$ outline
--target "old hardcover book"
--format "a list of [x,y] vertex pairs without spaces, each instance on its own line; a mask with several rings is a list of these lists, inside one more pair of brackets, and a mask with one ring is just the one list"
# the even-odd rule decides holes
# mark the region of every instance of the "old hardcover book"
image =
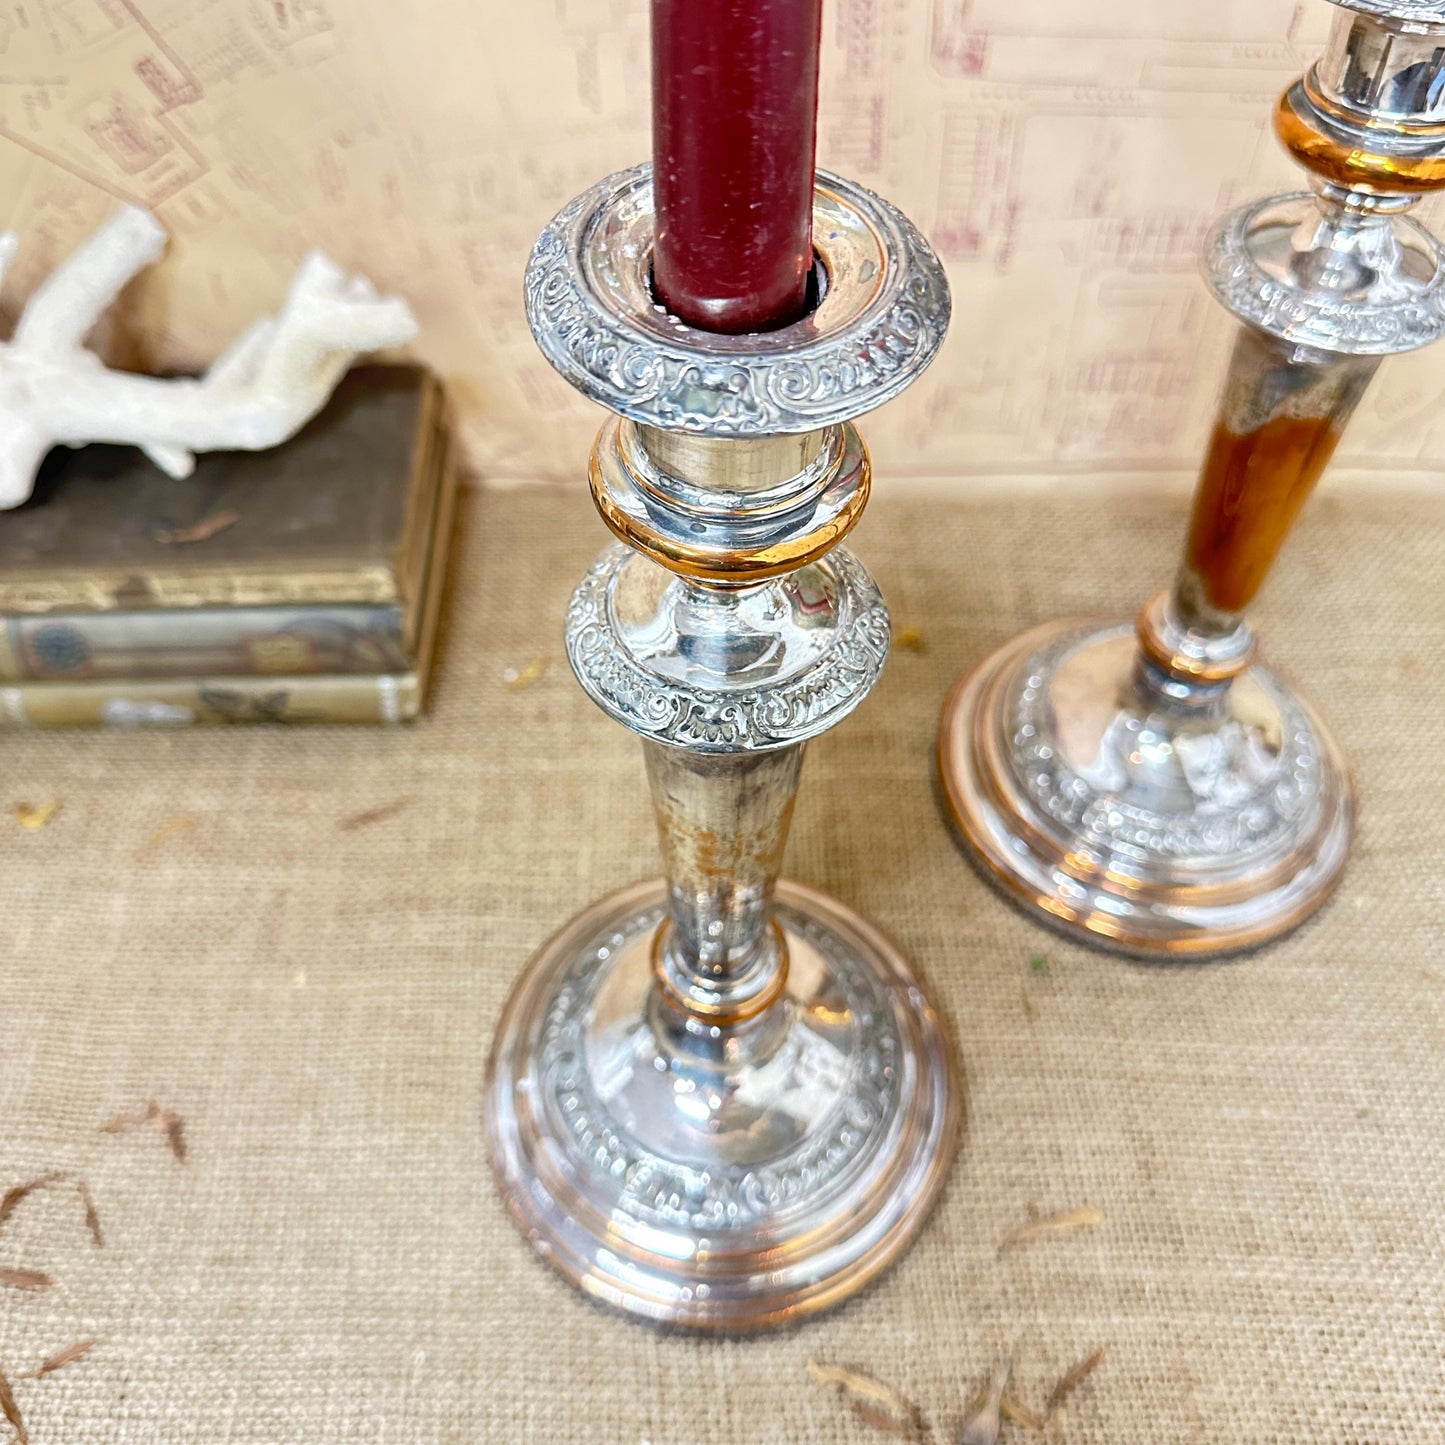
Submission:
[[421,535],[439,558],[423,557],[419,594],[413,599],[382,604],[312,602],[308,604],[252,607],[131,608],[98,611],[22,613],[0,616],[0,682],[196,677],[209,674],[304,675],[328,673],[371,674],[413,670],[426,646],[426,591],[431,566],[444,567],[451,526],[451,493],[456,484],[449,436],[439,415],[429,440],[426,459],[416,483],[432,509]]
[[303,723],[397,723],[413,721],[421,708],[423,681],[415,672],[401,674],[285,677],[215,677],[0,685],[0,730],[17,728],[117,727],[126,728],[181,726],[204,724]]
[[[425,703],[435,656],[457,492],[449,438],[441,436],[437,461],[441,479],[429,531],[430,553],[425,560],[416,612],[416,639],[408,667],[282,675],[141,676],[62,681],[0,682],[0,731],[17,728],[140,727],[257,723],[401,723],[415,721]],[[274,654],[276,661],[293,654],[288,647]]]
[[[450,439],[444,434],[438,440],[436,509],[429,528],[430,555],[425,559],[415,614],[416,639],[406,668],[323,672],[292,674],[147,676],[61,681],[0,682],[0,728],[139,727],[258,723],[401,723],[415,721],[425,703],[435,657],[457,493],[455,466],[451,464]],[[289,645],[271,654],[277,662],[296,656]],[[310,635],[318,612],[311,612]]]
[[[437,448],[444,433],[440,387],[429,373],[417,366],[357,367],[344,378],[328,406],[294,438],[267,453],[204,453],[188,479],[166,478],[136,449],[94,446],[75,451],[57,449],[47,459],[30,503],[0,515],[0,616],[171,609],[320,605],[396,606],[403,636],[418,637],[415,617],[432,548],[439,482]],[[236,519],[200,542],[177,542],[174,534],[232,513]]]

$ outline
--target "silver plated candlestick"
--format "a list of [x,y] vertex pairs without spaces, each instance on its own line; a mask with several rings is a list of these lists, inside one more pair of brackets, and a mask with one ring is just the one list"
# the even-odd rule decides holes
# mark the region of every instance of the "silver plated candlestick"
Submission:
[[641,736],[667,876],[601,899],[540,948],[525,970],[498,1025],[485,1108],[498,1183],[519,1225],[548,1262],[595,1299],[655,1322],[731,1332],[786,1322],[836,1303],[874,1278],[908,1246],[941,1188],[957,1130],[959,1099],[949,1047],[933,1004],[894,946],[840,902],[778,877],[805,745],[860,704],[880,674],[889,644],[888,613],[866,569],[838,544],[859,518],[869,490],[869,457],[851,420],[900,392],[934,357],[948,320],[949,296],[939,262],[906,218],[870,192],[820,171],[814,203],[815,305],[799,323],[767,334],[725,336],[687,328],[654,302],[649,284],[653,218],[649,167],[612,176],[565,208],[537,241],[525,279],[529,319],[539,347],[566,379],[616,414],[603,426],[589,466],[593,500],[617,538],[573,595],[565,645],[580,684],[604,712]]
[[1215,295],[1241,324],[1197,493],[1185,556],[1173,590],[1150,601],[1134,624],[1049,623],[1005,646],[957,683],[943,712],[938,753],[948,809],[979,863],[1009,895],[1076,937],[1146,956],[1213,954],[1258,944],[1300,923],[1322,903],[1340,876],[1353,840],[1353,800],[1346,764],[1321,720],[1278,675],[1254,661],[1255,643],[1245,613],[1383,356],[1430,344],[1445,331],[1445,275],[1439,243],[1404,212],[1425,192],[1445,185],[1445,2],[1433,0],[1335,0],[1341,6],[1325,55],[1279,100],[1275,129],[1293,158],[1309,172],[1313,191],[1253,203],[1224,217],[1206,244],[1205,275]]

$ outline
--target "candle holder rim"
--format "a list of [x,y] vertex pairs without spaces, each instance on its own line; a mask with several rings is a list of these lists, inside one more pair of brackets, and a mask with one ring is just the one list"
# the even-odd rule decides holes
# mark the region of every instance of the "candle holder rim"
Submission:
[[[1209,231],[1200,266],[1214,297],[1239,320],[1282,340],[1339,355],[1381,356],[1404,353],[1427,346],[1445,335],[1445,249],[1415,218],[1401,214],[1380,214],[1370,219],[1391,227],[1397,240],[1411,244],[1434,260],[1433,274],[1404,299],[1396,292],[1364,300],[1343,300],[1290,282],[1271,271],[1260,255],[1259,242],[1266,230],[1291,230],[1318,214],[1319,201],[1311,190],[1272,195],[1246,204],[1225,214]],[[1263,218],[1273,208],[1283,213],[1290,206],[1300,206],[1302,215],[1270,222]]]
[[815,228],[814,248],[828,272],[828,286],[817,307],[801,320],[776,331],[735,335],[689,328],[655,305],[647,280],[651,251],[651,165],[644,163],[608,177],[574,199],[545,227],[530,256],[524,282],[525,304],[534,339],[548,360],[576,389],[618,414],[651,427],[724,437],[751,437],[809,432],[854,418],[896,396],[934,359],[947,327],[952,303],[941,261],[905,215],[868,189],[820,168],[814,198],[826,224]]

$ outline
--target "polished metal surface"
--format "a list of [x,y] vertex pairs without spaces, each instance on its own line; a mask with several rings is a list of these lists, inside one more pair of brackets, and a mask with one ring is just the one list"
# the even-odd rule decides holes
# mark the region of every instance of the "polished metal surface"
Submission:
[[904,217],[865,190],[821,173],[815,201],[816,307],[794,326],[749,337],[691,331],[653,303],[649,283],[652,231],[650,171],[644,167],[612,177],[567,207],[539,239],[526,280],[529,318],[542,351],[571,382],[618,414],[602,427],[588,469],[593,501],[619,541],[602,554],[575,593],[566,620],[566,650],[580,684],[604,712],[641,736],[666,877],[594,904],[539,951],[517,985],[497,1032],[486,1107],[493,1159],[502,1194],[534,1248],[589,1295],[636,1316],[672,1326],[738,1332],[787,1323],[845,1299],[894,1261],[924,1223],[953,1153],[961,1104],[949,1048],[928,995],[890,944],[839,902],[778,880],[806,743],[858,707],[881,674],[890,644],[887,608],[862,563],[839,544],[860,517],[870,489],[870,459],[851,419],[898,392],[936,353],[949,312],[948,290],[936,258]]
[[1253,947],[1298,925],[1326,899],[1344,868],[1354,828],[1351,786],[1339,749],[1314,713],[1263,665],[1251,665],[1230,683],[1178,685],[1144,665],[1131,623],[1102,625],[1073,622],[1049,623],[1004,646],[956,684],[945,706],[938,742],[940,774],[951,813],[989,877],[1014,899],[1037,909],[1044,920],[1085,941],[1144,956],[1199,957]]
[[928,243],[902,214],[868,189],[819,169],[813,231],[820,299],[807,315],[791,326],[765,333],[728,335],[691,329],[654,303],[650,280],[653,229],[651,167],[642,165],[609,177],[568,205],[544,230],[534,247],[525,278],[526,305],[533,334],[547,359],[576,387],[617,414],[657,428],[724,436],[761,436],[811,431],[857,417],[903,391],[932,360],[947,328],[951,300],[942,267]]
[[620,545],[603,553],[573,597],[566,624],[566,647],[574,672],[589,695],[610,716],[644,736],[701,751],[762,750],[801,742],[833,726],[862,702],[883,670],[889,647],[889,615],[875,584],[857,559],[843,549],[782,578],[750,587],[723,589],[677,576]]
[[1425,346],[1445,333],[1445,249],[1404,211],[1445,182],[1445,8],[1437,3],[1343,0],[1325,54],[1275,107],[1275,132],[1314,190],[1251,203],[1225,216],[1206,242],[1203,271],[1216,297],[1241,323],[1198,486],[1190,530],[1174,588],[1149,601],[1134,624],[1048,623],[997,651],[954,685],[941,720],[937,754],[947,810],[980,865],[1011,897],[1077,938],[1147,957],[1203,956],[1249,948],[1295,927],[1319,907],[1340,878],[1352,844],[1354,811],[1347,766],[1320,719],[1256,655],[1246,613],[1384,356]]
[[880,1274],[906,1249],[938,1197],[954,1147],[959,1107],[950,1049],[936,1014],[895,949],[856,915],[825,896],[795,884],[780,884],[773,915],[790,956],[785,994],[769,1010],[731,1029],[703,1023],[672,1007],[653,985],[652,941],[668,910],[662,882],[640,883],[594,905],[540,949],[526,969],[499,1027],[486,1102],[498,1177],[517,1222],[547,1262],[594,1299],[659,1324],[739,1332],[794,1321],[840,1301]]
[[1380,18],[1399,21],[1421,26],[1445,27],[1445,0],[1329,0],[1342,9]]
[[1338,197],[1305,192],[1253,202],[1224,216],[1207,239],[1203,271],[1217,299],[1239,319],[1284,340],[1337,353],[1379,355],[1403,353],[1432,343],[1445,333],[1445,255],[1435,238],[1410,216],[1346,207]]

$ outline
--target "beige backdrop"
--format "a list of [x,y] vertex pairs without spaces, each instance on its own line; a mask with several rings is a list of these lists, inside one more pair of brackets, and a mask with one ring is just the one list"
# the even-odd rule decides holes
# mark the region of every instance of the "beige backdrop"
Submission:
[[[55,261],[122,198],[154,207],[175,236],[169,260],[125,301],[130,340],[111,354],[132,365],[191,365],[208,359],[256,309],[275,305],[294,260],[312,244],[410,296],[424,324],[423,354],[448,378],[460,403],[471,462],[492,481],[576,476],[597,416],[536,360],[520,313],[520,273],[531,241],[550,213],[594,179],[647,154],[647,0],[70,0],[0,3],[0,192],[23,245],[4,290],[9,313]],[[956,291],[956,329],[933,373],[868,429],[883,474],[894,486],[938,481],[976,487],[1107,476],[1182,484],[1192,468],[1207,421],[1229,328],[1197,280],[1195,259],[1206,227],[1223,206],[1297,182],[1267,131],[1270,101],[1317,51],[1331,11],[1322,0],[1217,0],[1213,5],[1098,0],[828,0],[819,158],[895,198],[935,238]],[[1445,486],[1445,351],[1391,362],[1342,453],[1341,478]]]

